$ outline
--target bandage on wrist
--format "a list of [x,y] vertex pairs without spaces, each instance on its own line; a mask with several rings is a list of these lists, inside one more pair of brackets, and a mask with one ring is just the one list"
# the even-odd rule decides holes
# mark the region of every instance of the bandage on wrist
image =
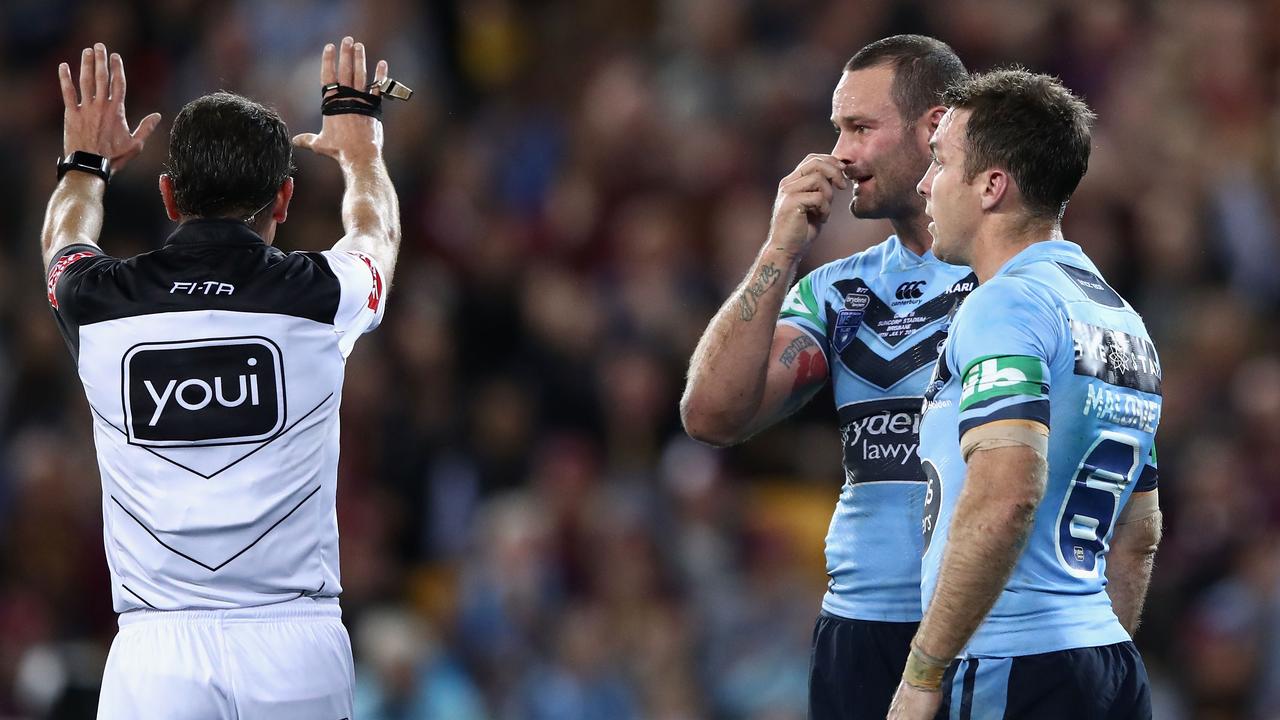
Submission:
[[936,691],[940,689],[944,675],[950,664],[949,660],[932,656],[921,651],[913,641],[903,674],[903,681],[915,688],[928,691]]

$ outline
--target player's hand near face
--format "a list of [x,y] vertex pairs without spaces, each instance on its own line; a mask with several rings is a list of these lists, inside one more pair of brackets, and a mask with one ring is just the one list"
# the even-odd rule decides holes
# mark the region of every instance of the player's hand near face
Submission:
[[835,189],[848,189],[851,183],[844,174],[845,163],[831,155],[821,154],[810,154],[788,175],[780,181],[772,216],[769,243],[798,257],[803,256],[829,216]]
[[[360,114],[323,115],[320,134],[306,133],[293,137],[294,145],[343,162],[353,162],[382,155],[383,131],[381,120]],[[349,36],[343,39],[339,47],[329,44],[323,48],[320,74],[322,86],[336,83],[365,92],[367,86],[366,47]],[[380,59],[375,68],[374,83],[381,83],[388,75],[388,62]],[[376,87],[368,92],[379,96],[380,90]]]
[[144,118],[132,132],[128,128],[124,106],[126,82],[122,58],[113,52],[109,55],[104,44],[98,43],[92,48],[84,48],[81,57],[78,98],[70,66],[63,62],[57,67],[64,108],[64,156],[75,151],[86,151],[108,158],[113,172],[118,171],[139,153],[161,119],[160,113],[153,113]]
[[740,287],[713,318],[691,358],[688,380],[681,402],[681,416],[686,432],[696,439],[716,445],[737,443],[782,419],[809,401],[830,376],[825,354],[803,330],[777,321],[782,304],[808,248],[829,216],[835,190],[848,188],[851,184],[844,174],[844,163],[829,154],[810,154],[779,183],[768,238]]

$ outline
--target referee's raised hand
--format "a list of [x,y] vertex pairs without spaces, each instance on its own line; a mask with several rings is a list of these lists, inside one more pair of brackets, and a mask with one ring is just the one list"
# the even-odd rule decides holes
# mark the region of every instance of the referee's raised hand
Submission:
[[122,57],[115,53],[109,55],[104,44],[99,43],[82,51],[78,97],[69,64],[61,63],[58,68],[61,93],[65,108],[64,121],[64,156],[78,150],[90,152],[108,158],[113,171],[118,171],[141,151],[147,139],[157,126],[161,118],[158,112],[145,117],[132,132],[128,129],[124,104],[126,83]]
[[[295,136],[292,141],[295,146],[308,149],[341,162],[381,156],[383,141],[382,123],[373,117],[351,113],[349,114],[323,115],[321,133],[305,133]],[[367,88],[366,47],[349,36],[342,39],[339,48],[327,43],[322,52],[320,79],[323,87],[333,83],[363,91]],[[373,81],[378,84],[388,76],[388,63],[384,60],[377,62]],[[380,90],[376,86],[368,91],[374,95],[380,95]]]

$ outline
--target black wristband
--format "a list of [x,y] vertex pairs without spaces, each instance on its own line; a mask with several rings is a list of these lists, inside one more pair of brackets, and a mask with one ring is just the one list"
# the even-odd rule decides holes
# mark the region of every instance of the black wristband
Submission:
[[99,155],[85,151],[74,151],[65,158],[60,158],[57,163],[57,178],[59,182],[68,171],[74,170],[89,173],[102,178],[105,182],[109,180],[110,174],[110,163],[109,159]]

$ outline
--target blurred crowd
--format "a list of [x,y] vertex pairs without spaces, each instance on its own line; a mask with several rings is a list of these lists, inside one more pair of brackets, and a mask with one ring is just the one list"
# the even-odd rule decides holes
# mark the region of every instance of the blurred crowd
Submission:
[[[824,586],[822,540],[842,479],[832,397],[824,394],[792,420],[733,450],[712,450],[683,436],[676,411],[688,357],[708,318],[733,289],[765,237],[776,182],[807,154],[831,149],[830,95],[845,60],[867,41],[904,31],[944,38],[977,71],[1012,62],[1060,76],[1099,113],[1090,171],[1067,211],[1065,229],[1145,317],[1163,359],[1165,404],[1158,441],[1166,531],[1138,644],[1150,668],[1161,720],[1280,719],[1280,331],[1280,3],[1275,0],[998,0],[806,2],[802,0],[474,0],[420,3],[413,0],[8,0],[0,5],[0,74],[9,100],[0,122],[0,410],[0,717],[91,718],[103,661],[115,628],[102,545],[100,493],[86,401],[44,300],[37,239],[62,140],[56,66],[96,40],[125,56],[131,122],[155,110],[167,118],[141,157],[110,183],[102,247],[120,256],[156,248],[171,230],[156,193],[170,120],[188,99],[223,88],[275,105],[296,133],[318,128],[319,48],[352,33],[419,95],[386,111],[386,156],[401,198],[404,244],[383,327],[362,340],[347,366],[339,495],[345,615],[358,660],[357,716],[363,720],[803,719],[810,635]],[[327,248],[340,236],[337,166],[299,153],[295,202],[277,240],[285,250]],[[837,211],[815,245],[805,269],[878,243],[890,228]]]

